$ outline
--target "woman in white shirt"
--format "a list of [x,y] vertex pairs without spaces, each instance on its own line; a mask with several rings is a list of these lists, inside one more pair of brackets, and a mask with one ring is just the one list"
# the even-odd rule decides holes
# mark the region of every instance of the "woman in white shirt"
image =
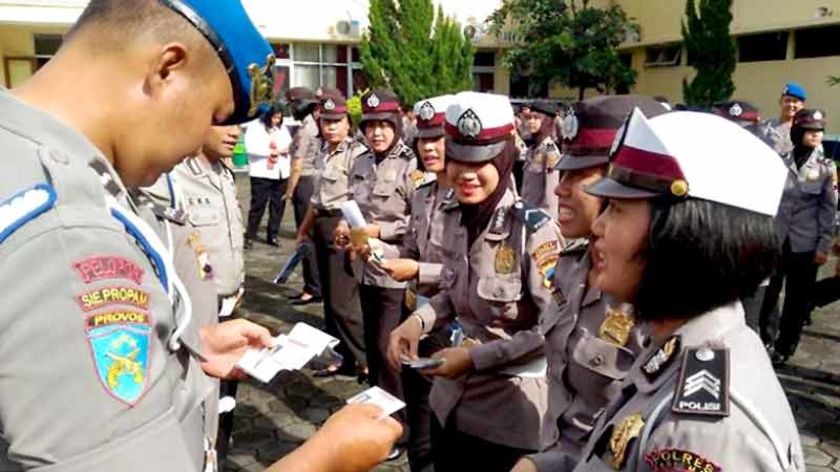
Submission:
[[250,248],[255,237],[266,206],[269,205],[269,214],[266,241],[271,246],[278,246],[276,238],[285,208],[284,196],[290,173],[290,163],[289,148],[292,141],[291,135],[283,122],[283,112],[280,104],[270,107],[259,119],[248,126],[245,135],[245,145],[249,159],[249,170],[251,186],[251,202],[246,233],[245,247]]

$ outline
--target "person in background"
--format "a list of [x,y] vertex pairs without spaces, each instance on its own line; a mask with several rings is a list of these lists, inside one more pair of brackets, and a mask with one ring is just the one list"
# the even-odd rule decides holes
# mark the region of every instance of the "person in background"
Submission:
[[557,199],[554,190],[559,180],[559,173],[555,168],[560,159],[561,154],[556,142],[555,127],[555,120],[557,109],[556,103],[542,100],[532,102],[529,113],[525,118],[525,124],[532,137],[532,142],[526,155],[521,189],[520,193],[523,201],[527,205],[545,210],[556,220],[557,216]]
[[333,235],[342,215],[340,206],[351,197],[351,171],[357,159],[369,151],[366,147],[352,138],[346,99],[342,96],[334,94],[321,99],[319,107],[319,124],[324,143],[315,162],[321,176],[316,183],[310,205],[298,231],[298,245],[311,239],[314,244],[324,302],[324,317],[327,332],[341,341],[335,349],[342,357],[342,364],[328,366],[314,375],[321,377],[339,374],[362,375],[366,363],[363,323],[358,284],[354,276],[346,252],[333,244]]
[[[794,353],[798,344],[803,326],[810,318],[812,294],[819,267],[827,261],[835,229],[837,203],[838,199],[835,185],[836,173],[834,162],[824,157],[821,144],[825,127],[825,114],[821,110],[803,109],[794,116],[790,137],[794,145],[793,150],[782,158],[787,170],[787,181],[776,221],[783,257],[768,286],[761,313],[762,332],[766,333],[765,341],[774,345],[771,356],[775,365],[784,364]],[[778,299],[783,283],[785,287],[785,296],[776,334],[774,329],[778,315]]]
[[443,265],[439,292],[390,334],[389,361],[396,370],[405,358],[417,359],[420,336],[457,320],[461,339],[432,356],[443,363],[420,372],[434,378],[430,401],[433,410],[432,449],[435,472],[472,470],[508,472],[521,456],[539,449],[541,420],[546,408],[545,361],[538,317],[551,303],[550,276],[561,247],[559,229],[544,210],[526,207],[511,187],[510,178],[517,152],[514,142],[514,115],[507,96],[465,92],[457,94],[445,115],[447,175],[457,199],[445,208]]
[[[318,100],[325,95],[334,95],[338,90],[318,88],[319,97],[307,88],[297,87],[289,90],[286,95],[292,116],[301,124],[295,133],[290,151],[292,162],[289,183],[285,193],[285,200],[291,200],[294,210],[295,221],[298,231],[308,210],[315,186],[318,180],[318,171],[316,161],[322,144],[317,121]],[[293,305],[305,305],[322,301],[322,290],[315,251],[306,251],[301,262],[304,282],[303,290],[299,295],[291,297]]]
[[257,237],[258,229],[267,205],[269,209],[269,213],[266,237],[266,243],[274,247],[278,247],[277,237],[285,208],[284,196],[290,173],[290,164],[289,149],[292,141],[290,133],[283,123],[284,106],[272,103],[259,118],[259,123],[253,123],[247,127],[245,134],[245,145],[249,158],[249,171],[251,186],[251,200],[245,239],[245,248],[250,248]]
[[780,109],[780,113],[778,118],[769,119],[763,123],[764,130],[771,145],[778,154],[785,156],[793,150],[794,144],[791,140],[791,130],[793,119],[797,112],[803,108],[807,97],[805,89],[797,83],[793,82],[789,82],[785,86],[779,100]]
[[572,242],[563,251],[556,265],[552,285],[554,302],[540,317],[541,329],[545,337],[545,349],[548,360],[548,409],[543,423],[541,452],[522,459],[513,470],[517,472],[535,471],[548,472],[558,470],[566,455],[578,458],[603,408],[618,395],[622,383],[648,341],[647,327],[636,320],[631,305],[616,302],[594,284],[600,272],[591,226],[606,206],[606,200],[587,194],[584,188],[607,175],[610,149],[618,131],[636,106],[653,116],[666,112],[658,102],[644,96],[622,95],[596,97],[573,104],[571,114],[578,123],[567,128],[573,132],[564,141],[564,154],[556,166],[562,176],[555,190],[558,197],[560,230],[563,238]]

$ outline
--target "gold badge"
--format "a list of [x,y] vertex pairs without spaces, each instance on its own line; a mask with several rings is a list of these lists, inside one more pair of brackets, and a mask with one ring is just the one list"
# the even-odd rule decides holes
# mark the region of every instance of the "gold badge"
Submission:
[[607,314],[606,318],[599,328],[599,337],[604,340],[618,346],[622,346],[626,345],[631,330],[635,324],[635,318],[625,307],[615,308],[608,306],[606,310]]
[[495,260],[495,270],[497,274],[511,274],[514,270],[516,259],[514,248],[506,245],[501,245],[496,253]]
[[629,442],[639,436],[645,424],[641,414],[637,413],[625,418],[615,425],[609,441],[609,445],[612,456],[611,464],[615,470],[619,470],[623,467],[626,457]]
[[670,190],[673,195],[678,197],[682,197],[686,195],[689,191],[688,187],[688,183],[684,180],[680,179],[676,179],[671,183]]
[[811,181],[815,181],[819,179],[820,175],[819,171],[815,169],[813,169],[808,172],[807,176],[807,180]]
[[416,186],[420,184],[423,180],[425,176],[424,172],[420,170],[414,170],[410,175],[411,180],[412,180],[415,185]]
[[404,300],[406,308],[412,311],[416,310],[417,306],[417,296],[415,290],[409,287],[405,292],[405,298]]

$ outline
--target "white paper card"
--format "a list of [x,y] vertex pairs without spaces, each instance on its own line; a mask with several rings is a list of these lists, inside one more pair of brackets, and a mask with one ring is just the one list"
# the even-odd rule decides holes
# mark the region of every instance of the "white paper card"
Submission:
[[343,217],[352,228],[362,228],[367,226],[363,215],[357,203],[352,200],[348,200],[341,205],[341,209]]
[[275,347],[258,350],[249,348],[237,363],[238,367],[253,377],[265,383],[270,381],[280,370],[299,370],[315,357],[319,355],[328,347],[335,347],[339,341],[331,336],[304,323],[298,323],[288,335],[280,335],[275,339]]
[[382,409],[383,413],[380,419],[387,417],[405,407],[405,403],[387,392],[378,387],[373,387],[354,396],[347,400],[347,404],[374,404],[378,406]]

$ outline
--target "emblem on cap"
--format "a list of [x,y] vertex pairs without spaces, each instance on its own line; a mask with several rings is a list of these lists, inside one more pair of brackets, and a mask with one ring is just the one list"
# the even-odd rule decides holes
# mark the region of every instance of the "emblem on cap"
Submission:
[[730,116],[736,117],[736,118],[742,115],[743,111],[742,107],[737,103],[735,103],[730,107],[728,113],[729,111]]
[[435,109],[431,102],[427,101],[421,107],[419,111],[419,115],[421,119],[425,121],[429,121],[433,119],[436,113]]
[[812,116],[814,120],[819,120],[817,121],[823,120],[823,114],[818,110],[814,112]]
[[377,108],[380,104],[381,103],[379,97],[375,94],[371,94],[368,98],[366,102],[367,106],[370,108]]
[[483,129],[481,121],[474,111],[471,109],[467,109],[460,117],[458,120],[457,125],[458,130],[462,137],[470,138],[474,139],[478,137]]
[[330,111],[334,110],[336,106],[334,101],[331,99],[327,99],[324,103],[323,108],[328,111]]
[[577,135],[579,128],[579,123],[574,111],[571,107],[567,112],[563,120],[563,138],[570,141],[574,140]]
[[670,186],[670,190],[673,195],[678,197],[682,197],[688,194],[688,184],[685,180],[677,179],[672,182]]

